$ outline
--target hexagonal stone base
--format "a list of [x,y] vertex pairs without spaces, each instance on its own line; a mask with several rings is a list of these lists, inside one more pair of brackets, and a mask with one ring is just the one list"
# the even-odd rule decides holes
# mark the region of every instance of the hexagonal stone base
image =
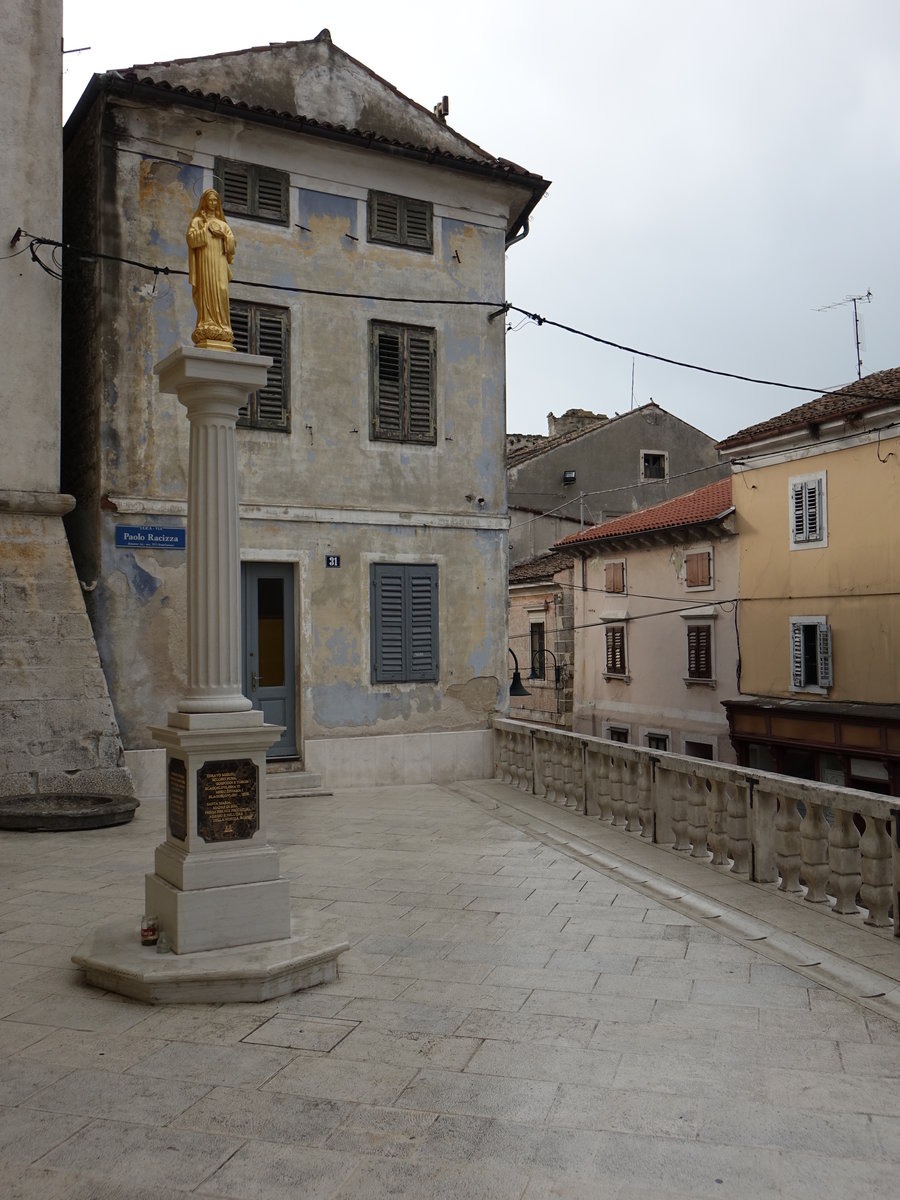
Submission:
[[155,947],[142,947],[135,920],[121,920],[96,928],[72,957],[73,962],[84,969],[88,984],[151,1004],[186,1003],[260,1002],[337,979],[337,957],[350,946],[333,930],[333,922],[315,921],[312,913],[308,919],[292,921],[292,936],[286,939],[186,954],[158,954]]

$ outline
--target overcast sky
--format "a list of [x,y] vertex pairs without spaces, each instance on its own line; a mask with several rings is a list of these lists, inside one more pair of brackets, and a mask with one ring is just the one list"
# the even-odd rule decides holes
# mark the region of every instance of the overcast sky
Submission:
[[[848,383],[857,377],[852,305],[815,310],[871,288],[872,302],[859,306],[865,329],[863,374],[900,365],[900,4],[895,0],[523,0],[513,5],[459,0],[446,4],[326,0],[318,4],[267,0],[199,6],[164,0],[129,10],[102,0],[65,0],[65,46],[91,50],[64,56],[65,111],[71,109],[93,73],[143,63],[313,37],[327,26],[335,43],[429,109],[447,93],[451,126],[480,145],[554,181],[533,217],[531,235],[507,256],[507,299],[526,310],[641,350],[714,368],[824,389]],[[508,429],[546,433],[546,414],[578,406],[611,415],[632,404],[632,356],[532,322],[508,334]],[[717,438],[812,397],[721,379],[636,358],[634,403],[654,401]]]

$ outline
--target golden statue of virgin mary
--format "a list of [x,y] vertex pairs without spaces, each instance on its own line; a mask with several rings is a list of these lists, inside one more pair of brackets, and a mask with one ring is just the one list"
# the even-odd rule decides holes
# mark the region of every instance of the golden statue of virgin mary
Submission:
[[236,247],[235,239],[225,219],[219,195],[214,189],[208,189],[202,194],[186,234],[189,251],[189,276],[197,320],[191,339],[197,347],[233,351],[233,334],[230,323],[229,302],[229,283],[232,277],[230,265],[233,260]]

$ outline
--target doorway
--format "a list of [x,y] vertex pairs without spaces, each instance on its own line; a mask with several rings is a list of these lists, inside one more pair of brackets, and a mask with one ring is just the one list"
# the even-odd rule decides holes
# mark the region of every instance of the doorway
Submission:
[[265,722],[285,726],[281,739],[267,751],[267,758],[292,758],[297,756],[294,614],[294,573],[291,564],[242,563],[242,604],[243,690],[255,709],[262,711]]

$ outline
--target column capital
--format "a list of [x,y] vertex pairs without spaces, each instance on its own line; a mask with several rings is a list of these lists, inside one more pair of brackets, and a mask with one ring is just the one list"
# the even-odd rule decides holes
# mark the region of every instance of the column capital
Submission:
[[243,388],[245,396],[266,384],[267,372],[273,361],[271,357],[251,354],[205,349],[190,346],[180,346],[165,358],[154,366],[154,373],[158,375],[160,392],[166,394],[179,394],[182,389],[198,385],[208,385]]

